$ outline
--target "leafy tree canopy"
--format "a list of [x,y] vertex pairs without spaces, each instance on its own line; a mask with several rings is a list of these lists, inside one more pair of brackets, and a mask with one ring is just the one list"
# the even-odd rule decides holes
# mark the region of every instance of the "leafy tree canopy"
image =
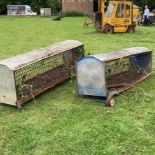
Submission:
[[6,14],[7,10],[7,5],[27,5],[31,6],[33,11],[35,11],[39,12],[40,8],[48,7],[52,8],[52,11],[55,12],[59,11],[61,8],[61,4],[60,0],[0,0],[0,14]]
[[[9,4],[14,5],[22,4],[25,5],[30,5],[32,8],[32,10],[39,12],[40,8],[44,7],[48,7],[52,8],[53,11],[56,12],[61,10],[61,0],[0,0],[0,14],[6,14],[7,10],[6,6]],[[148,5],[150,9],[155,9],[155,0],[133,0],[135,4],[144,8],[145,5]]]

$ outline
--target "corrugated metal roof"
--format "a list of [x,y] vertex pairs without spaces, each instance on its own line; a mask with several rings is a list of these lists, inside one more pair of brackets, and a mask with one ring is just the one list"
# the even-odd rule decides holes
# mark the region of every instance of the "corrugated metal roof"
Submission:
[[91,57],[93,57],[101,61],[105,61],[104,62],[113,60],[125,57],[132,55],[143,53],[150,52],[151,50],[145,47],[134,47],[132,48],[128,48],[117,51],[115,51],[108,53],[101,54],[91,55]]
[[66,41],[60,42],[47,47],[36,50],[34,50],[30,52],[5,59],[1,61],[0,60],[0,65],[4,65],[11,69],[11,70],[15,70],[22,67],[37,61],[40,60],[41,60],[50,56],[61,53],[63,52],[83,45],[84,44],[76,40],[68,40]]

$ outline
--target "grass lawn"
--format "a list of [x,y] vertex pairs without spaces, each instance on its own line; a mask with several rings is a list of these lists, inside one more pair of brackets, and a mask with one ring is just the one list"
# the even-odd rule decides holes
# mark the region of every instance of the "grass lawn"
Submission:
[[[30,101],[24,105],[24,111],[22,112],[13,107],[4,104],[0,104],[0,155],[6,154],[13,155],[53,155],[57,154],[64,155],[72,154],[79,155],[98,155],[102,154],[113,155],[149,154],[150,155],[155,154],[155,77],[154,71],[152,77],[146,80],[137,86],[125,92],[119,96],[115,96],[115,106],[112,108],[105,106],[103,100],[97,99],[79,97],[74,93],[75,87],[75,80],[71,82],[67,81],[36,98],[37,102]],[[64,18],[59,22],[55,22],[48,18],[14,18],[0,17],[0,60],[9,57],[46,46],[53,43],[69,39],[77,39],[85,44],[86,53],[97,53],[106,52],[119,49],[136,46],[145,46],[155,51],[155,27],[137,27],[137,30],[135,34],[119,34],[109,35],[93,33],[85,34],[85,32],[90,32],[95,29],[92,25],[85,29],[82,27],[84,18],[80,17]]]

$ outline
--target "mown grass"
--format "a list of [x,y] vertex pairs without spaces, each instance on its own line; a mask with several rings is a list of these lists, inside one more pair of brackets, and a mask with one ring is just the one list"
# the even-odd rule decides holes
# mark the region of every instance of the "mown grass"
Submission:
[[[24,111],[22,112],[13,107],[4,104],[0,104],[0,154],[21,155],[35,154],[37,155],[56,154],[60,155],[73,154],[87,155],[88,154],[98,155],[102,154],[115,155],[121,154],[125,155],[136,154],[155,154],[155,94],[155,87],[154,70],[152,76],[137,86],[115,98],[116,105],[112,108],[106,107],[103,100],[97,98],[79,97],[74,92],[76,88],[74,79],[72,82],[67,81],[48,91],[36,99],[36,104],[32,100],[24,105]],[[85,44],[86,53],[97,53],[106,52],[119,49],[136,46],[145,46],[155,51],[155,27],[137,27],[137,30],[135,34],[119,34],[109,35],[93,33],[86,33],[89,32],[94,31],[94,27],[90,26],[86,29],[82,28],[84,18],[80,17],[69,17],[64,18],[59,22],[55,22],[48,18],[12,18],[2,17],[0,20],[0,60],[9,57],[35,49],[49,45],[53,43],[69,39],[77,39]]]

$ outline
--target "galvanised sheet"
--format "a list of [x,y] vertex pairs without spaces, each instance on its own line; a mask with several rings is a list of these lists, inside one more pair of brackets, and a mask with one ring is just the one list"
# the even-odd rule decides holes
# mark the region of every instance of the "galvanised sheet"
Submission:
[[121,58],[126,57],[133,55],[139,54],[147,52],[151,52],[149,51],[151,50],[145,47],[134,47],[132,48],[128,48],[117,51],[115,51],[108,53],[100,54],[92,55],[89,57],[93,57],[101,61],[105,62]]
[[0,61],[0,65],[3,65],[7,67],[12,70],[16,70],[20,68],[40,60],[44,59],[53,55],[55,55],[61,53],[65,51],[67,51],[80,46],[84,46],[82,45],[84,44],[76,40],[69,40],[65,41],[58,43],[55,44],[47,47],[36,50],[34,50],[30,52],[16,56]]

